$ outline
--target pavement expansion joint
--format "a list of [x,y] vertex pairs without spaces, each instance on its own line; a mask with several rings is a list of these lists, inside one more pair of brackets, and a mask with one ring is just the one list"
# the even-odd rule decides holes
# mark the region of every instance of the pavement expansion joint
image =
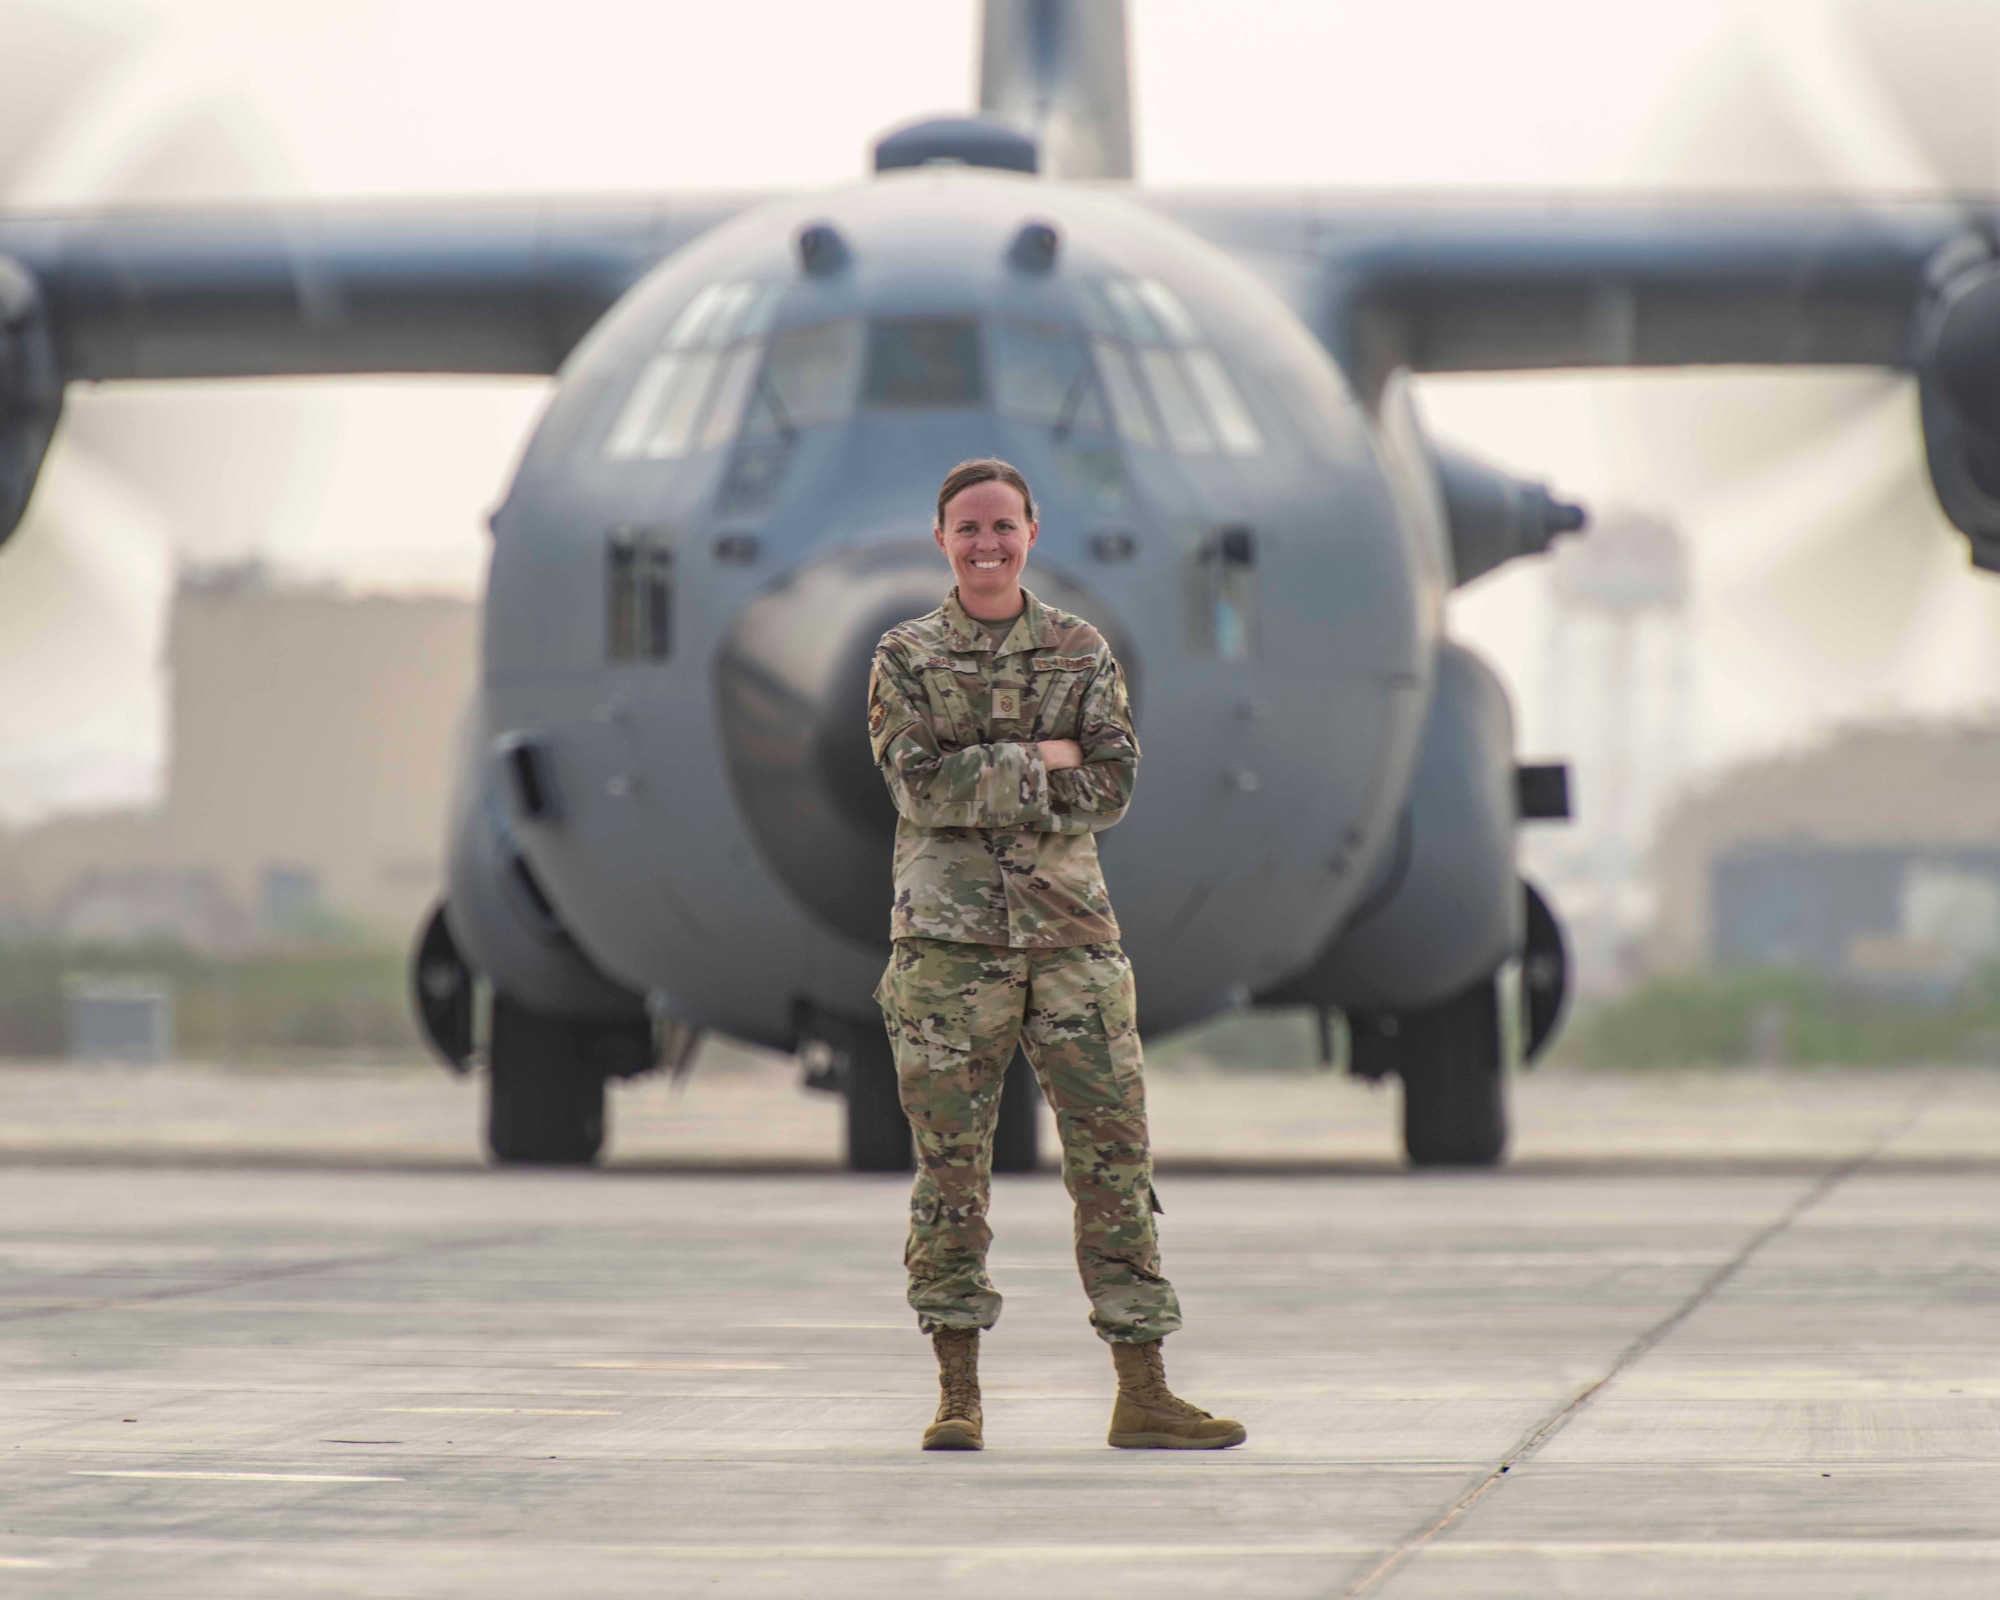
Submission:
[[[987,1354],[989,1451],[945,1460],[915,1448],[936,1403],[935,1370],[900,1293],[908,1181],[777,1170],[667,1170],[698,1134],[620,1109],[622,1135],[654,1171],[533,1175],[401,1167],[409,1138],[471,1149],[464,1103],[409,1073],[389,1086],[434,1108],[423,1126],[307,1074],[272,1075],[266,1098],[197,1130],[273,1153],[268,1164],[0,1165],[0,1592],[7,1600],[385,1594],[416,1600],[635,1600],[660,1595],[1088,1600],[1123,1589],[1180,1597],[1521,1600],[1553,1594],[1991,1600],[2000,1533],[2000,1391],[1989,1289],[2000,1277],[2000,1070],[1966,1066],[1859,1073],[1542,1074],[1520,1085],[1517,1165],[1441,1179],[1369,1168],[1393,1141],[1381,1108],[1328,1081],[1164,1078],[1167,1138],[1241,1159],[1176,1181],[1167,1258],[1192,1315],[1169,1366],[1192,1400],[1246,1420],[1252,1444],[1222,1455],[1118,1453],[1103,1444],[1112,1377],[1073,1283],[1071,1208],[1052,1177],[995,1186],[1006,1317]],[[0,1071],[0,1118],[24,1141],[58,1112],[98,1120],[186,1100],[186,1075],[166,1068],[137,1111],[72,1074]],[[718,1153],[837,1147],[838,1129],[787,1075],[743,1098]],[[396,1137],[396,1158],[374,1166],[341,1153],[377,1126]],[[818,1118],[788,1146],[767,1125],[799,1108]],[[329,1159],[284,1166],[283,1141],[317,1140]],[[1912,1122],[1912,1090],[1935,1079],[1940,1095]]]
[[1409,1536],[1340,1593],[1339,1600],[1358,1600],[1377,1589],[1419,1552],[1434,1543],[1571,1422],[1614,1381],[1634,1367],[1693,1316],[1762,1251],[1869,1164],[1915,1123],[1937,1091],[1935,1084],[1922,1086],[1891,1124],[1879,1130],[1868,1147],[1822,1170],[1817,1179],[1774,1219],[1752,1233],[1742,1246],[1703,1280],[1687,1298],[1629,1343],[1606,1369],[1524,1437],[1490,1471],[1427,1524]]

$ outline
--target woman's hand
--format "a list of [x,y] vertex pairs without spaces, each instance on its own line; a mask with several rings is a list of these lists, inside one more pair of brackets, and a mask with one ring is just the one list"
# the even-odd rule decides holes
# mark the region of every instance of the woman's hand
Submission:
[[1083,764],[1083,754],[1080,744],[1073,740],[1055,739],[1039,741],[1038,747],[1046,770],[1051,772],[1077,768]]

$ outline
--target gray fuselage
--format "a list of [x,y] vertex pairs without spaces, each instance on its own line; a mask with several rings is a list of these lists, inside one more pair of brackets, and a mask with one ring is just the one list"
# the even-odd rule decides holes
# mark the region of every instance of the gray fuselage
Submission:
[[[1179,227],[1109,192],[963,168],[930,167],[744,213],[669,259],[628,294],[573,354],[494,526],[482,680],[456,826],[450,906],[461,936],[493,980],[559,1006],[576,956],[680,1020],[775,1045],[792,1043],[801,1006],[864,1016],[888,946],[888,801],[868,764],[861,686],[882,627],[937,604],[951,578],[929,535],[936,484],[959,459],[996,454],[1019,464],[1037,491],[1041,531],[1026,583],[1104,630],[1132,677],[1144,756],[1131,815],[1100,844],[1149,1028],[1176,1026],[1277,984],[1306,965],[1356,907],[1403,807],[1428,703],[1449,564],[1432,485],[1406,417],[1366,412],[1313,333],[1249,270]],[[541,762],[542,815],[524,801],[505,754],[528,742]],[[510,861],[526,871],[526,894],[488,881]],[[538,945],[570,956],[535,972]]]

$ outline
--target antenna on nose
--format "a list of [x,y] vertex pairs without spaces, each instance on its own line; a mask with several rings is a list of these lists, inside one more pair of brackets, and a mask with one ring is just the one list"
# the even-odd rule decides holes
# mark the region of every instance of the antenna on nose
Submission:
[[803,228],[798,235],[796,243],[801,266],[807,274],[817,277],[828,276],[844,268],[850,260],[850,252],[842,235],[831,224],[817,223]]
[[1019,270],[1045,274],[1053,268],[1059,251],[1060,237],[1056,229],[1047,223],[1031,221],[1022,226],[1014,238],[1007,253],[1009,262]]

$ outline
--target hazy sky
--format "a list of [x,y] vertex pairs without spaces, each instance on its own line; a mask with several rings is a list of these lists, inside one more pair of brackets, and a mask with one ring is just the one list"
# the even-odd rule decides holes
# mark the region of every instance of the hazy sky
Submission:
[[[189,199],[800,187],[859,178],[872,137],[909,116],[970,103],[976,15],[972,0],[485,3],[441,0],[0,0],[0,203],[12,208]],[[1854,13],[1947,19],[1932,55],[1961,58],[1974,0],[1629,4],[1613,0],[1132,0],[1140,178],[1147,183],[1600,190],[1634,183],[1923,185],[1929,175],[1836,19]],[[366,586],[477,591],[485,550],[482,521],[546,392],[540,383],[363,383],[158,386],[75,395],[32,520],[0,560],[0,818],[144,794],[160,760],[159,635],[173,552],[208,559],[262,552],[294,570]],[[1670,380],[1531,379],[1435,386],[1427,404],[1439,429],[1582,494],[1681,514],[1724,597],[1748,546],[1793,552],[1804,534],[1766,538],[1782,488],[1752,499],[1657,464],[1684,458],[1635,446],[1634,406],[1688,392]],[[1944,661],[1914,690],[1867,661],[1845,674],[1774,656],[1745,608],[1717,605],[1708,671],[1729,682],[1762,671],[1769,692],[1717,696],[1704,760],[1770,745],[1851,713],[1975,702],[2000,683],[2000,662],[1983,662],[1969,689]],[[1534,727],[1539,580],[1529,573],[1490,584],[1460,607],[1463,625],[1513,669]],[[1702,142],[1717,104],[1740,120],[1745,144]],[[1891,404],[1878,430],[1912,460],[1914,435]],[[1944,536],[1926,522],[1924,550],[1949,555]]]
[[[343,194],[770,186],[828,183],[861,174],[867,143],[889,123],[971,100],[975,11],[971,0],[731,0],[731,4],[570,0],[560,5],[457,0],[159,0],[143,5],[64,0],[62,10],[100,13],[144,40],[78,121],[89,129],[18,192],[28,201],[87,199],[122,160],[118,124],[152,121],[173,101],[231,98],[269,135],[273,165],[308,193]],[[1601,184],[1620,180],[1626,147],[1663,91],[1731,20],[1734,7],[1695,0],[1654,8],[1589,0],[1532,0],[1501,6],[1460,1],[1133,0],[1132,37],[1142,176],[1158,183]]]

